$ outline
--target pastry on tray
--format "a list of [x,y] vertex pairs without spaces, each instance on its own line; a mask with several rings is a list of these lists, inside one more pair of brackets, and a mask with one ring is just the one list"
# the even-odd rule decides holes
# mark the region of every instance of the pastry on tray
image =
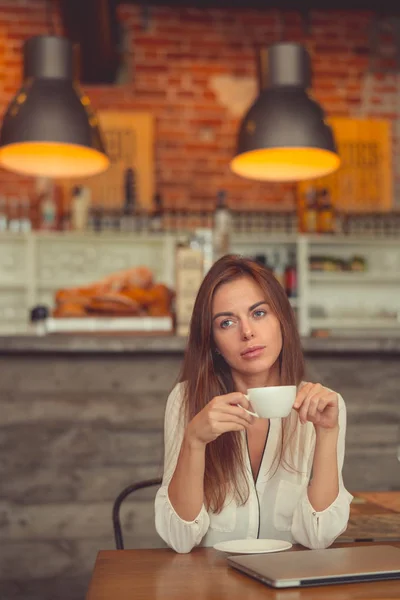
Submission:
[[98,281],[85,286],[61,289],[55,293],[55,308],[53,312],[53,317],[92,317],[97,315],[102,316],[167,316],[171,314],[171,306],[173,295],[172,291],[163,284],[154,284],[152,272],[146,267],[135,267],[108,276]]
[[96,313],[96,312],[113,314],[117,316],[120,315],[130,315],[135,316],[139,314],[140,310],[140,304],[137,302],[117,292],[109,292],[93,297],[86,307],[86,311],[92,313]]

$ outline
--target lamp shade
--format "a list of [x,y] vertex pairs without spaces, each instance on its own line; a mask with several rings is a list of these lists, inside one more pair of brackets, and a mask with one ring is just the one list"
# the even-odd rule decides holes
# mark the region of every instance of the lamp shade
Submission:
[[24,45],[24,83],[11,102],[4,116],[0,136],[0,165],[9,170],[33,176],[60,177],[79,177],[95,175],[107,169],[109,165],[109,159],[106,154],[96,116],[90,106],[90,102],[87,96],[81,92],[73,77],[73,45],[65,38],[54,36],[38,36],[29,39]]
[[231,162],[232,171],[246,178],[263,181],[297,181],[315,178],[334,172],[339,167],[340,163],[332,130],[326,122],[323,108],[307,93],[311,83],[311,70],[309,53],[302,45],[293,43],[279,43],[270,47],[267,54],[266,69],[261,69],[261,92],[244,117],[239,129],[236,155]]

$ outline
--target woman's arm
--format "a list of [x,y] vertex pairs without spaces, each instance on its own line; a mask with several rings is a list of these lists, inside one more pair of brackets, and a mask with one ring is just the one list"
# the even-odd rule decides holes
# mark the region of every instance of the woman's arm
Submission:
[[339,394],[319,384],[305,383],[299,389],[294,406],[298,412],[301,423],[311,422],[314,426],[316,437],[312,470],[312,476],[308,490],[308,499],[316,511],[322,511],[332,504],[339,492],[339,477],[337,455],[337,451],[339,432]]
[[176,467],[168,489],[170,502],[180,517],[186,520],[192,520],[196,518],[203,504],[204,492],[205,454],[206,445],[213,442],[217,437],[229,431],[242,431],[254,421],[253,417],[236,404],[241,404],[247,408],[248,400],[244,395],[238,392],[228,394],[215,397],[192,419],[186,427]]
[[[167,401],[164,425],[164,444],[165,448],[163,481],[155,499],[155,525],[158,533],[165,543],[179,553],[185,553],[190,552],[192,548],[200,543],[209,526],[209,517],[203,505],[203,495],[200,505],[194,517],[187,520],[181,517],[175,509],[169,498],[169,485],[176,471],[181,471],[182,477],[184,473],[180,466],[185,459],[182,455],[183,451],[185,427],[182,408],[183,394],[183,384],[178,384],[171,393]],[[186,462],[187,474],[190,474],[191,467]],[[180,491],[185,492],[182,483]]]
[[[310,483],[305,489],[298,502],[294,511],[292,525],[292,535],[297,542],[309,548],[325,548],[330,546],[335,540],[347,527],[350,511],[352,496],[346,489],[343,482],[342,473],[345,451],[346,419],[346,408],[342,397],[338,394],[338,427],[332,429],[332,440],[327,434],[325,438],[315,429],[315,446],[311,450],[309,470],[312,474]],[[325,491],[323,485],[327,485],[326,493]]]
[[164,430],[165,449],[164,472],[162,485],[157,493],[155,503],[155,513],[156,529],[160,536],[167,544],[178,552],[189,552],[194,546],[199,544],[209,527],[209,517],[204,505],[205,446],[226,431],[243,430],[254,419],[236,404],[240,403],[247,408],[248,402],[244,394],[234,393],[215,398],[185,427],[182,408],[183,394],[183,384],[179,384],[170,395],[167,402]]
[[316,439],[311,480],[308,489],[308,497],[311,504],[317,512],[323,511],[330,506],[338,495],[339,491],[339,479],[337,455],[337,451],[339,432],[339,425],[333,429],[320,429],[316,428]]
[[175,471],[168,488],[169,499],[177,514],[183,519],[187,521],[192,521],[196,519],[203,505],[204,491],[205,451],[205,445],[197,443],[186,433],[183,439]]

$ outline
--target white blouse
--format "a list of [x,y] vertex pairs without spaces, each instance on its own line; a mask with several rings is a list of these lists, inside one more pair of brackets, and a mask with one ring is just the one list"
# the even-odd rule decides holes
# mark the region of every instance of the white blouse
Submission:
[[185,426],[181,417],[181,407],[183,399],[183,384],[179,383],[172,391],[167,400],[164,429],[165,453],[163,482],[155,498],[155,523],[158,534],[171,548],[180,553],[190,552],[195,545],[210,546],[222,541],[263,538],[287,540],[313,549],[329,547],[347,527],[352,496],[344,487],[342,476],[345,446],[346,410],[343,399],[339,394],[339,433],[337,455],[339,475],[339,494],[331,505],[321,512],[316,512],[308,500],[307,489],[310,478],[315,444],[315,430],[312,423],[300,424],[297,412],[293,410],[290,418],[295,419],[297,423],[293,441],[295,452],[292,458],[296,472],[287,471],[280,464],[275,473],[274,457],[281,433],[281,418],[270,419],[269,431],[256,483],[253,477],[248,452],[245,432],[243,432],[243,448],[250,494],[246,503],[239,507],[233,499],[227,499],[219,515],[206,510],[204,503],[196,519],[189,522],[179,518],[168,497],[168,487],[174,473],[183,438]]

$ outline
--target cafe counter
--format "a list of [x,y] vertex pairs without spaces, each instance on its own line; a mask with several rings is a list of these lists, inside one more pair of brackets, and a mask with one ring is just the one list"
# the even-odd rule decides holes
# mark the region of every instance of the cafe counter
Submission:
[[[0,336],[0,478],[2,485],[0,536],[7,551],[0,560],[0,571],[7,572],[8,580],[28,583],[34,579],[50,583],[56,581],[66,573],[74,573],[86,587],[98,549],[114,549],[111,519],[112,502],[123,487],[133,482],[161,476],[163,468],[163,422],[166,399],[178,376],[185,346],[185,339],[169,336],[54,335],[43,336]],[[369,491],[400,489],[400,471],[396,456],[398,441],[400,372],[399,363],[400,339],[367,339],[303,338],[307,366],[306,379],[321,383],[341,393],[346,403],[348,417],[344,478],[347,489]],[[161,543],[154,535],[154,511],[151,490],[126,502],[123,518],[127,546],[150,546]]]
[[[172,335],[130,335],[92,334],[78,335],[80,334],[65,334],[29,335],[0,336],[0,354],[23,354],[27,353],[38,354],[57,353],[78,354],[109,354],[113,355],[124,354],[165,354],[178,355],[183,354],[186,343],[186,338]],[[306,355],[312,355],[317,354],[327,356],[342,354],[377,355],[387,356],[400,354],[400,336],[398,337],[302,337],[302,345]]]

